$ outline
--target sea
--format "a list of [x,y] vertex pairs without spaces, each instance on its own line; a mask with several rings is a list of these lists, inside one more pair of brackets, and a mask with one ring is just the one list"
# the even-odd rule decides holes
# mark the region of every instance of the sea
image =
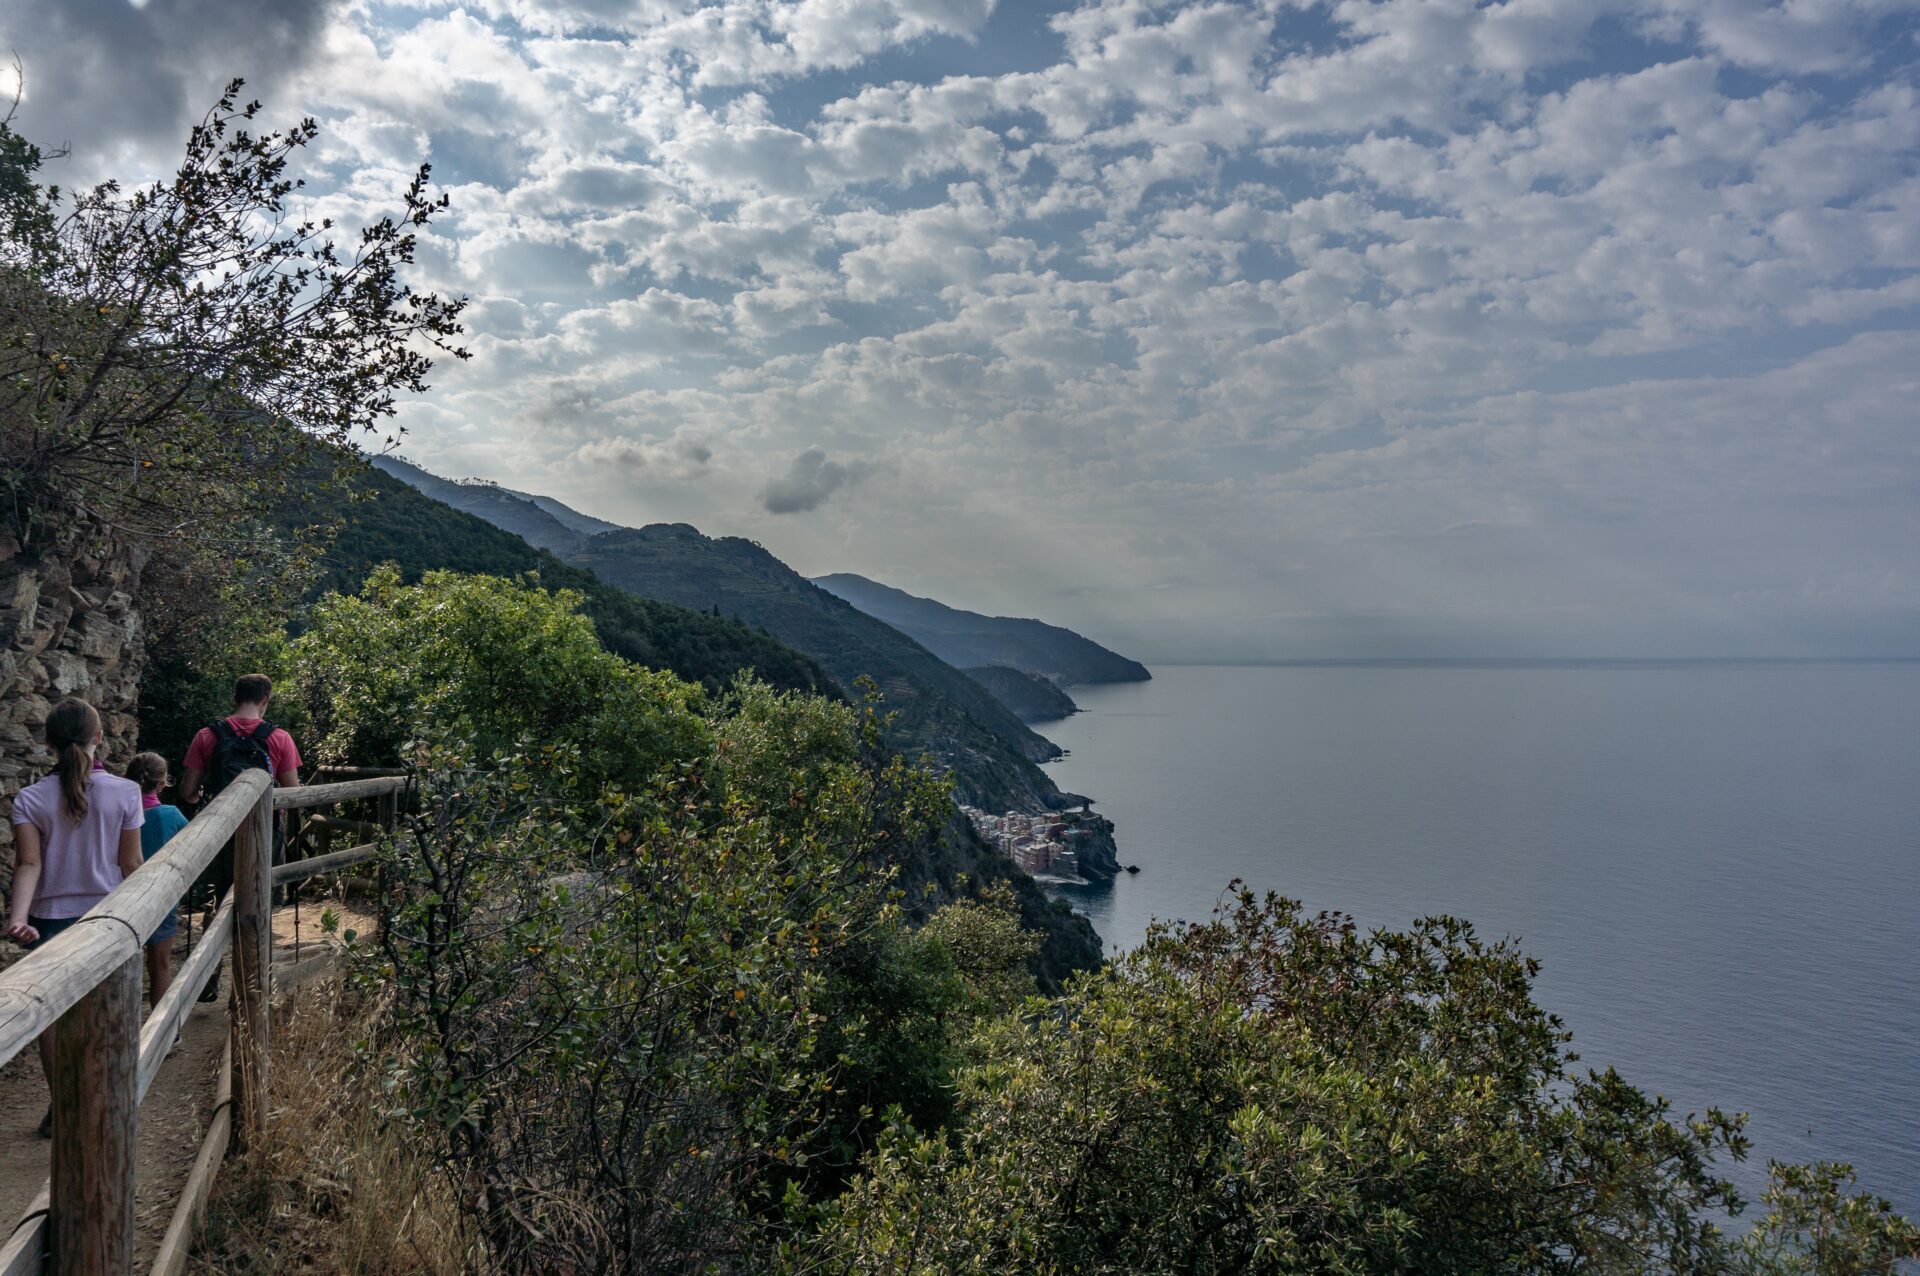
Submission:
[[1670,1098],[1681,1113],[1713,1106],[1750,1113],[1753,1159],[1731,1175],[1751,1197],[1764,1181],[1766,1159],[1849,1161],[1865,1187],[1920,1218],[1920,662],[1696,662],[1692,661],[1155,666],[1152,682],[1071,688],[1083,713],[1039,728],[1069,752],[1048,769],[1062,789],[1087,795],[1116,823],[1120,860],[1141,870],[1101,886],[1055,888],[1098,927],[1111,952],[1137,945],[1151,921],[1206,918],[1233,879],[1388,928],[1439,913],[1469,918],[1485,937],[1513,936],[1543,963],[1535,997],[1573,1032],[1581,1067],[1615,1066],[1632,1084]]

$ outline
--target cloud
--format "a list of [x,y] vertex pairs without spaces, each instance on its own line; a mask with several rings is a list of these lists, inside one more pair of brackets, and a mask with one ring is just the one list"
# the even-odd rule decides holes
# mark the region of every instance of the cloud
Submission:
[[866,461],[839,462],[830,459],[821,448],[811,447],[796,455],[785,475],[770,480],[762,490],[760,497],[762,507],[769,513],[779,515],[811,511],[843,488],[860,482],[870,474],[873,467]]
[[[803,567],[873,574],[1164,643],[1203,613],[1239,655],[1335,632],[1305,616],[1366,616],[1365,634],[1526,629],[1544,649],[1591,638],[1608,608],[1646,623],[1617,642],[1657,644],[1658,630],[1730,634],[1768,608],[1911,605],[1920,532],[1889,494],[1920,481],[1920,458],[1901,446],[1904,334],[1920,328],[1920,25],[1908,0],[1340,0],[1086,0],[1050,7],[967,0],[478,0],[377,5],[297,0],[249,23],[234,0],[22,0],[30,136],[74,140],[97,170],[131,178],[163,171],[185,126],[229,72],[262,63],[270,117],[318,116],[324,132],[302,196],[345,223],[381,215],[413,162],[430,157],[454,207],[421,235],[418,285],[471,294],[474,361],[436,369],[434,395],[400,408],[423,462],[524,487],[539,474],[595,502],[755,536]],[[879,465],[890,475],[825,519],[797,519]],[[795,458],[768,482],[742,457]]]
[[296,82],[323,51],[326,31],[344,18],[346,0],[287,0],[263,6],[250,0],[154,0],[138,6],[123,0],[11,0],[0,28],[0,47],[22,59],[26,92],[15,127],[46,145],[70,145],[72,158],[46,178],[66,185],[89,184],[107,177],[143,178],[154,174],[138,170],[147,155],[177,153],[188,129],[211,106],[229,78],[246,78],[246,95],[272,97]]
[[579,468],[589,471],[611,466],[629,477],[680,480],[695,479],[706,473],[713,457],[713,449],[698,438],[677,436],[669,439],[645,438],[609,438],[596,440],[577,449],[570,458]]

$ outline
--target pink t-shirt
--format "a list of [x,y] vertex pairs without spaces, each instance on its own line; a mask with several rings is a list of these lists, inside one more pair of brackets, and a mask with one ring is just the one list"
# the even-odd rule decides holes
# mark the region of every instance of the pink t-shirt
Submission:
[[[302,760],[294,740],[285,729],[277,727],[266,745],[274,777],[301,767]],[[212,727],[200,729],[192,741],[184,761],[184,766],[205,774],[209,771],[216,742]],[[228,717],[226,722],[240,737],[250,736],[263,720]]]
[[49,775],[20,791],[14,798],[11,824],[36,827],[42,844],[42,871],[29,911],[31,916],[52,919],[79,917],[122,883],[118,853],[121,832],[140,829],[144,819],[141,789],[133,782],[98,769],[91,772],[87,814],[77,821],[67,814],[58,775]]

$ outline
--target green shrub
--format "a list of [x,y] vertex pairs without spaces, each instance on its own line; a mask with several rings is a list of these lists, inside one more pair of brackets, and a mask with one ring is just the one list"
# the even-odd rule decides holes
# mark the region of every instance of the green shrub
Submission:
[[661,768],[703,757],[712,746],[700,691],[668,674],[641,669],[603,650],[572,591],[545,592],[532,583],[432,571],[418,585],[404,585],[391,569],[373,572],[359,596],[330,595],[315,605],[306,631],[292,644],[295,687],[314,731],[309,748],[315,760],[394,764],[422,745],[451,747],[476,760],[507,753],[557,750],[566,755],[572,793],[589,798],[610,782],[639,794]]
[[1003,1017],[982,1034],[979,1058],[959,1076],[959,1117],[949,1131],[902,1130],[883,1144],[796,1269],[948,1276],[953,1273],[1415,1273],[1890,1272],[1920,1247],[1920,1233],[1872,1200],[1844,1198],[1831,1174],[1782,1171],[1769,1219],[1738,1241],[1715,1224],[1741,1205],[1714,1158],[1745,1153],[1739,1119],[1714,1112],[1684,1122],[1612,1073],[1574,1072],[1559,1023],[1531,1002],[1532,964],[1506,943],[1485,944],[1461,921],[1427,920],[1408,932],[1362,934],[1341,917],[1307,916],[1289,901],[1244,895],[1207,924],[1157,928],[1143,947],[1038,1013]]

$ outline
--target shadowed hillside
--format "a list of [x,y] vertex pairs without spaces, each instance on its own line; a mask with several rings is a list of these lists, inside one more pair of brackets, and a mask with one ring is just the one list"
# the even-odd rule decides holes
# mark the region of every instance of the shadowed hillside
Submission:
[[[309,504],[282,510],[281,524],[288,528],[323,522],[339,523],[316,591],[355,592],[374,566],[392,561],[409,582],[435,569],[508,576],[537,572],[545,586],[578,590],[586,596],[586,610],[608,650],[634,662],[665,669],[717,691],[747,668],[773,687],[840,695],[837,681],[818,662],[771,637],[733,619],[637,596],[600,582],[591,572],[561,559],[481,517],[456,509],[379,470],[368,470],[353,480],[350,494],[317,492]],[[442,482],[459,493],[485,493],[488,488]],[[544,520],[550,517],[527,502],[517,502]]]
[[1041,675],[1002,665],[992,665],[963,669],[965,674],[983,686],[1024,722],[1033,723],[1058,720],[1078,712],[1078,708],[1070,696],[1051,680]]
[[813,582],[908,635],[947,662],[962,668],[998,665],[1039,673],[1066,685],[1150,680],[1146,667],[1068,629],[1032,619],[984,616],[901,591],[855,574],[841,573],[816,578]]

